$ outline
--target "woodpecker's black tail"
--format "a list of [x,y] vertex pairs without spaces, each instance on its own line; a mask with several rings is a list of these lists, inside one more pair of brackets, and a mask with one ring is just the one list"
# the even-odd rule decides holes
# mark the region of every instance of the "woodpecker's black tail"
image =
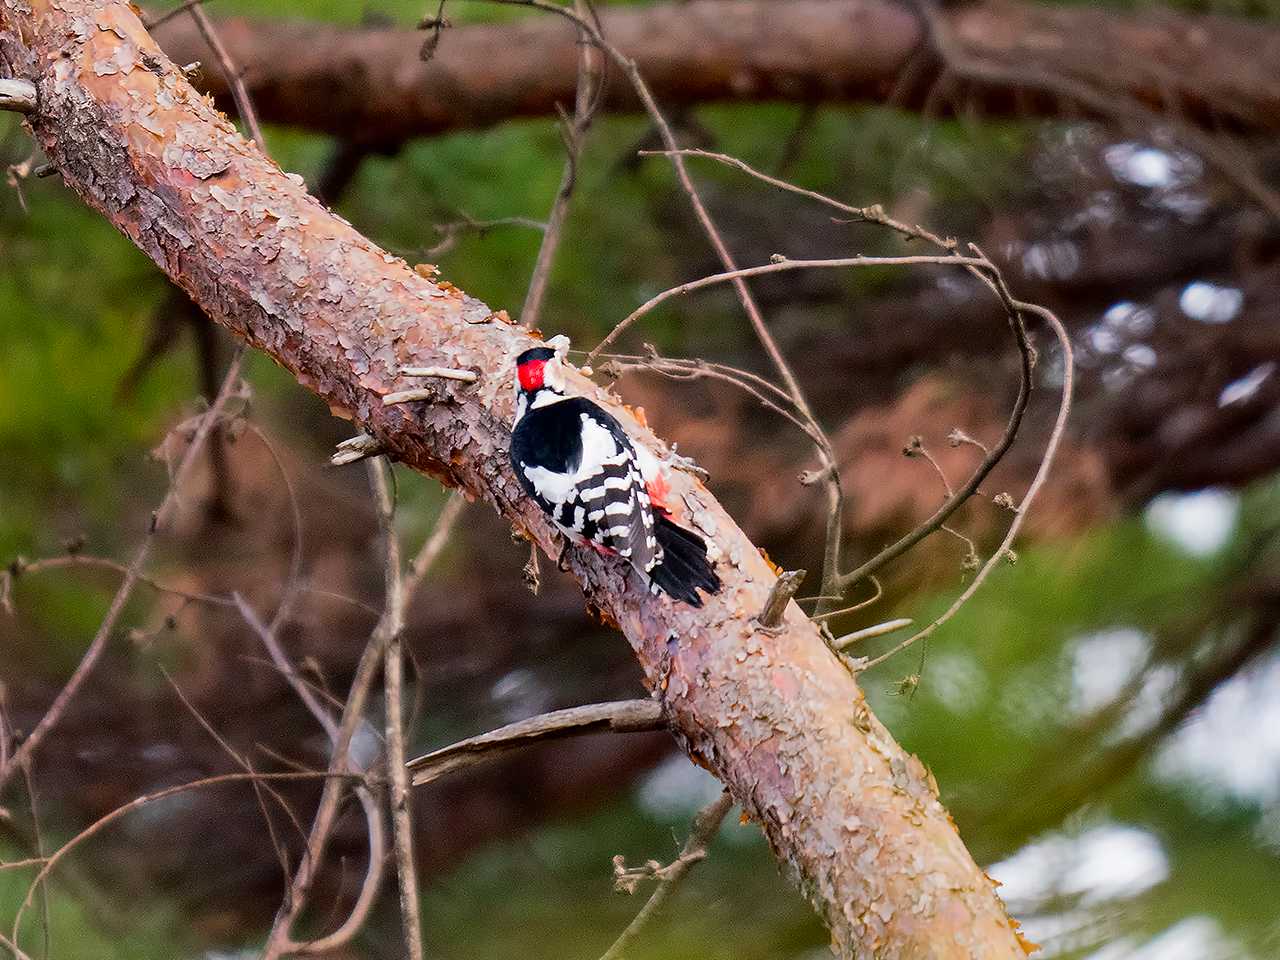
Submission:
[[672,597],[699,608],[703,603],[695,590],[699,587],[711,595],[719,591],[721,582],[708,560],[705,541],[695,533],[672,522],[660,513],[656,513],[655,533],[657,541],[663,552],[663,559],[648,572],[651,583]]

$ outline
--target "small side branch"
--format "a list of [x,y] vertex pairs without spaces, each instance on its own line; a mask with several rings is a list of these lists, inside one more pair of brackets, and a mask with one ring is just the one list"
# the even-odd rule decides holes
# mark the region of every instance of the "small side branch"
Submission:
[[463,740],[409,761],[407,767],[413,774],[413,785],[426,784],[448,773],[478,765],[538,742],[600,732],[637,732],[665,729],[666,721],[662,705],[655,700],[637,699],[582,706],[555,711],[510,724],[484,734]]
[[[639,913],[599,960],[618,960],[625,950],[676,891],[690,869],[706,857],[708,847],[734,802],[728,790],[697,814],[690,834],[678,858],[668,866],[645,869],[643,876],[658,877],[659,885]],[[634,890],[634,883],[642,877],[633,877],[634,871],[628,871],[619,856],[614,858],[615,882],[621,890]]]
[[337,444],[334,452],[330,458],[330,464],[334,466],[344,466],[382,453],[382,445],[373,437],[365,433],[361,433]]
[[37,105],[37,88],[31,82],[20,79],[0,79],[0,110],[27,114],[33,112]]
[[196,2],[188,6],[192,17],[222,70],[231,93],[238,113],[250,136],[265,154],[266,145],[251,98],[243,81],[242,73],[222,42],[219,34],[200,3]]
[[422,960],[424,953],[418,879],[414,857],[410,795],[405,762],[404,694],[402,634],[404,630],[406,589],[401,570],[400,543],[395,528],[395,505],[387,462],[381,458],[369,461],[368,469],[383,540],[385,588],[385,608],[381,628],[385,633],[383,678],[387,768],[390,787],[390,805],[399,887],[402,922],[409,960]]
[[776,582],[761,612],[757,618],[758,623],[767,630],[775,630],[780,626],[787,605],[799,590],[807,574],[805,569],[783,572]]
[[[603,58],[600,51],[585,31],[580,28],[578,41],[580,49],[574,111],[571,119],[561,114],[562,133],[566,155],[561,181],[548,218],[519,319],[526,329],[536,328],[578,177],[578,167],[585,138],[594,116],[603,86]],[[574,6],[577,16],[585,19],[591,12],[588,0],[575,0]]]
[[402,375],[413,377],[431,377],[455,380],[461,382],[472,383],[478,380],[478,375],[475,371],[434,366],[425,366],[423,367],[405,367],[400,371]]
[[914,621],[908,618],[898,618],[864,628],[845,635],[833,641],[832,648],[839,650],[843,650],[863,640],[886,635],[911,626]]

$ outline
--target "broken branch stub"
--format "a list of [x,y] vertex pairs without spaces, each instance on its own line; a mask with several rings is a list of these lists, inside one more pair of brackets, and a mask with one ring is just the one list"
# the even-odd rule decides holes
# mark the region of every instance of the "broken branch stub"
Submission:
[[[522,493],[508,463],[512,360],[534,340],[449,283],[425,278],[333,215],[234,129],[159,50],[126,2],[0,0],[0,64],[38,88],[38,104],[26,121],[67,184],[149,256],[216,321],[271,356],[396,459],[488,503],[553,557],[558,553],[547,518]],[[776,855],[829,924],[837,950],[846,957],[1018,958],[1024,954],[991,884],[967,853],[918,760],[903,752],[871,713],[856,685],[794,603],[787,605],[776,633],[756,624],[777,577],[700,481],[682,471],[671,471],[669,499],[689,525],[720,547],[722,591],[698,609],[648,594],[624,564],[583,551],[571,554],[570,565],[591,602],[615,618],[632,646],[673,732],[690,754],[720,776],[749,816],[760,823]],[[413,366],[481,371],[476,383],[441,385],[427,402],[387,405],[383,397],[413,387],[399,372]],[[607,393],[572,371],[573,386],[611,410],[639,444],[664,457],[663,444]]]

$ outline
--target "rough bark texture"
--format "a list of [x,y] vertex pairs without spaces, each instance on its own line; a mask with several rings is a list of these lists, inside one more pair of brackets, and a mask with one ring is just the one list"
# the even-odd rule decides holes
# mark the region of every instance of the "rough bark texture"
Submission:
[[[511,359],[531,340],[452,285],[427,279],[334,216],[239,134],[162,54],[126,3],[83,0],[4,0],[0,5],[0,51],[9,74],[37,84],[40,107],[28,118],[40,143],[69,186],[112,221],[218,322],[265,351],[345,416],[382,441],[395,458],[492,503],[503,516],[549,551],[555,550],[548,524],[518,488],[505,456],[512,408]],[[572,566],[589,598],[619,622],[689,754],[715,771],[764,830],[777,856],[829,923],[839,952],[854,958],[1018,958],[1024,953],[990,882],[966,852],[921,762],[902,751],[868,709],[857,687],[794,604],[776,634],[753,623],[776,577],[756,550],[701,483],[682,473],[672,474],[673,502],[720,550],[723,591],[699,610],[648,595],[616,563],[591,555],[573,557]],[[475,369],[477,384],[433,380],[431,401],[385,408],[383,395],[412,385],[396,371],[411,364]],[[582,378],[580,388],[612,408],[639,441],[661,453],[661,443],[614,400]]]
[[[1280,32],[1268,24],[1155,11],[1134,15],[1090,7],[1008,3],[958,4],[940,10],[939,17],[965,56],[1016,75],[963,86],[922,49],[924,32],[910,5],[884,0],[698,0],[688,3],[602,10],[603,31],[613,44],[637,61],[660,101],[669,106],[719,100],[870,101],[947,111],[965,102],[991,114],[1063,114],[1065,105],[1037,82],[1044,73],[1071,78],[1114,98],[1127,95],[1160,112],[1211,128],[1223,122],[1258,131],[1280,130]],[[456,27],[446,31],[431,61],[419,61],[423,33],[395,28],[352,28],[284,21],[225,20],[219,28],[265,120],[335,133],[363,143],[390,144],[415,136],[490,125],[509,118],[552,113],[556,103],[573,104],[577,66],[576,29],[559,17],[545,15],[511,24]],[[165,49],[177,63],[209,59],[206,45],[189,18],[178,16],[156,31]],[[616,111],[638,107],[628,83],[610,83],[604,105]],[[226,79],[209,65],[200,82],[225,105],[230,103]]]

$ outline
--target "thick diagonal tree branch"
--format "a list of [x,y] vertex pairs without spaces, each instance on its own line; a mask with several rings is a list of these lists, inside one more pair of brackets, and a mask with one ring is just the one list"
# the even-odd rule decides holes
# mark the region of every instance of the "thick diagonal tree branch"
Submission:
[[[264,118],[379,144],[554,112],[556,103],[573,103],[579,57],[574,26],[552,17],[513,23],[454,27],[445,34],[429,62],[419,61],[422,33],[397,28],[352,28],[284,21],[224,20],[218,28]],[[992,115],[1022,113],[1064,116],[1096,108],[1067,102],[1037,79],[1050,74],[1094,89],[1106,97],[1136,103],[1180,121],[1216,130],[1220,124],[1262,132],[1280,129],[1280,41],[1275,27],[1267,23],[1156,10],[1132,13],[1096,7],[997,1],[940,6],[937,16],[967,63],[985,65],[984,78],[968,77],[961,101]],[[601,30],[622,53],[635,59],[657,97],[667,106],[722,100],[781,100],[805,103],[844,101],[893,102],[905,108],[953,107],[928,96],[949,70],[923,54],[927,31],[909,4],[886,0],[694,0],[690,2],[603,9]],[[207,57],[207,47],[191,19],[177,16],[157,30],[157,38],[178,64]],[[610,85],[602,105],[611,111],[641,109],[626,83]],[[210,69],[201,82],[229,107],[232,94],[223,76]]]
[[[65,182],[147,254],[213,318],[269,355],[377,441],[388,455],[490,504],[549,553],[557,548],[545,517],[521,493],[505,457],[512,411],[511,360],[533,341],[452,285],[434,283],[333,215],[236,131],[161,53],[127,3],[84,0],[0,0],[0,58],[10,76],[35,83],[39,95],[30,128]],[[690,756],[717,772],[747,814],[760,823],[776,855],[827,921],[842,956],[889,958],[1021,957],[1022,949],[995,892],[963,846],[923,765],[900,748],[869,710],[859,689],[797,607],[789,604],[778,629],[766,631],[754,622],[777,577],[700,481],[673,471],[671,502],[720,549],[723,590],[700,610],[649,595],[618,562],[586,552],[571,555],[570,566],[592,603],[615,618],[634,649],[653,693]],[[386,406],[383,396],[420,384],[400,375],[410,365],[476,371],[476,382],[431,379],[429,400]],[[608,394],[579,376],[575,386],[613,410],[637,440],[661,455],[663,445]]]

